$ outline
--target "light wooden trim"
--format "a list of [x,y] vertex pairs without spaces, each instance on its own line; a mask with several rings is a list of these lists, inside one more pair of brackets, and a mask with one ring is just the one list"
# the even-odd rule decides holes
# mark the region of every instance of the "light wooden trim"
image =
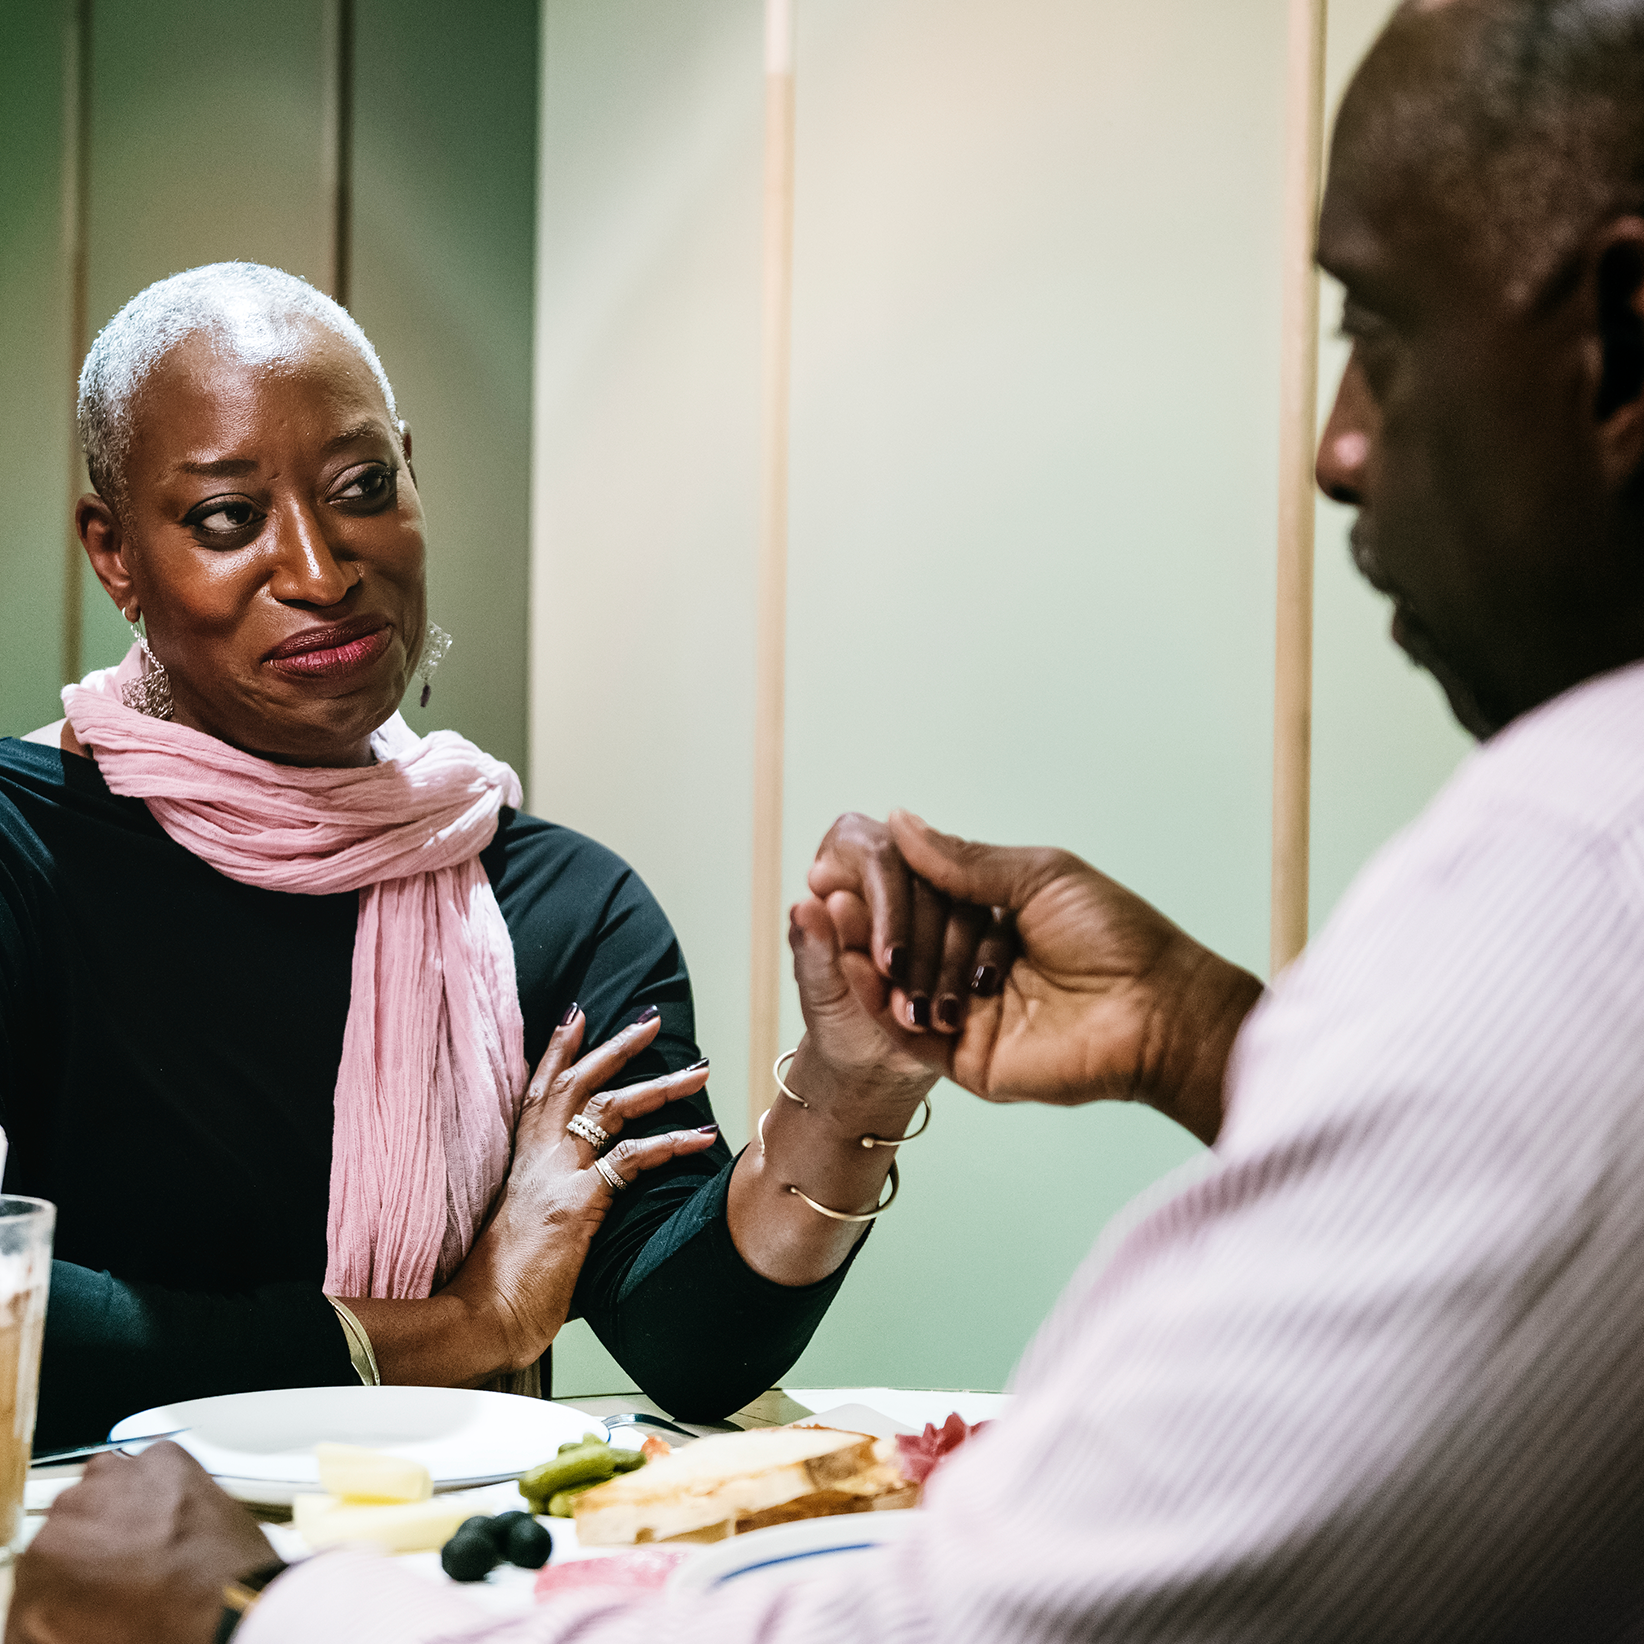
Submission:
[[321,125],[323,186],[328,220],[327,285],[330,296],[346,308],[350,299],[353,225],[352,194],[354,122],[355,0],[325,0],[322,31],[322,114]]
[[785,670],[788,536],[788,485],[794,153],[793,0],[766,0],[766,117],[765,121],[760,525],[757,581],[748,1110],[751,1130],[773,1091],[770,1070],[779,1049],[780,1004],[784,967],[782,876]]
[[1286,81],[1280,427],[1274,735],[1274,770],[1270,947],[1271,973],[1277,975],[1306,945],[1308,927],[1309,836],[1315,487],[1313,478],[1317,425],[1319,279],[1313,259],[1322,171],[1327,0],[1290,0]]
[[83,674],[83,623],[82,608],[85,555],[75,524],[75,506],[85,489],[83,459],[76,418],[78,376],[88,347],[87,251],[92,73],[92,0],[72,0],[64,9],[64,22],[61,216],[68,317],[68,422],[69,474],[64,546],[60,673],[64,684],[77,682]]

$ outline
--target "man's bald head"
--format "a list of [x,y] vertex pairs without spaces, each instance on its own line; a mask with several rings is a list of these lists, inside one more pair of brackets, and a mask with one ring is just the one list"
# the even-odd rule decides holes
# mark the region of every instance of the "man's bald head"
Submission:
[[1406,0],[1362,66],[1342,106],[1332,163],[1354,179],[1356,192],[1375,191],[1408,207],[1413,193],[1466,230],[1479,256],[1500,269],[1510,296],[1534,301],[1558,275],[1582,238],[1608,215],[1644,210],[1644,0]]
[[303,334],[317,325],[342,340],[365,361],[383,395],[391,426],[398,420],[393,392],[375,349],[346,310],[302,279],[272,267],[243,261],[205,265],[156,282],[132,298],[100,332],[87,355],[80,375],[77,408],[78,428],[92,484],[117,513],[124,513],[127,497],[127,465],[138,404],[145,388],[162,361],[187,339],[204,334],[232,354],[276,368],[302,348]]

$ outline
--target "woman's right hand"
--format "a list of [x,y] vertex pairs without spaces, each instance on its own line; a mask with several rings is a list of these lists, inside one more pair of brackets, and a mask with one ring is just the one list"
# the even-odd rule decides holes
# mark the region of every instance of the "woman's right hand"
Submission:
[[539,1360],[565,1321],[588,1247],[617,1195],[595,1163],[601,1152],[566,1126],[579,1113],[614,1140],[603,1152],[603,1162],[630,1186],[641,1173],[712,1146],[719,1130],[713,1125],[634,1139],[620,1135],[627,1124],[705,1088],[709,1071],[706,1058],[686,1069],[616,1089],[606,1088],[628,1062],[654,1040],[661,1026],[655,1008],[590,1052],[578,1057],[587,1018],[574,1005],[554,1033],[526,1092],[516,1130],[513,1163],[494,1212],[458,1274],[447,1288],[488,1310],[503,1334],[509,1368],[522,1369]]
[[855,815],[840,818],[824,841],[810,875],[811,891],[824,902],[846,951],[839,962],[859,1000],[900,1047],[987,1100],[1071,1104],[1106,1098],[1146,1100],[1210,1143],[1221,1126],[1224,1067],[1238,1028],[1263,990],[1260,981],[1194,941],[1149,904],[1065,850],[996,847],[941,834],[906,812],[893,812],[888,825]]

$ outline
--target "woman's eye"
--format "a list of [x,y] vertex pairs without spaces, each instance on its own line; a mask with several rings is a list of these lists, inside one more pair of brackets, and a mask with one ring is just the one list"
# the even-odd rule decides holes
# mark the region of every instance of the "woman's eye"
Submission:
[[394,494],[394,472],[380,465],[373,465],[347,477],[344,483],[333,495],[333,502],[360,503],[368,504],[384,502]]
[[258,518],[258,511],[249,501],[216,499],[198,507],[187,516],[185,523],[192,528],[208,535],[236,535],[242,532]]

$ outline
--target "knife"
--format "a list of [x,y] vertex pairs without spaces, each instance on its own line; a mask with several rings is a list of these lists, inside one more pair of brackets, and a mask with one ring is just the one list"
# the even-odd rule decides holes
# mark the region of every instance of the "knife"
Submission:
[[59,1464],[91,1456],[95,1454],[120,1450],[130,1445],[142,1444],[173,1436],[190,1430],[185,1426],[163,1432],[130,1436],[86,1446],[40,1452],[32,1455],[30,1468]]

